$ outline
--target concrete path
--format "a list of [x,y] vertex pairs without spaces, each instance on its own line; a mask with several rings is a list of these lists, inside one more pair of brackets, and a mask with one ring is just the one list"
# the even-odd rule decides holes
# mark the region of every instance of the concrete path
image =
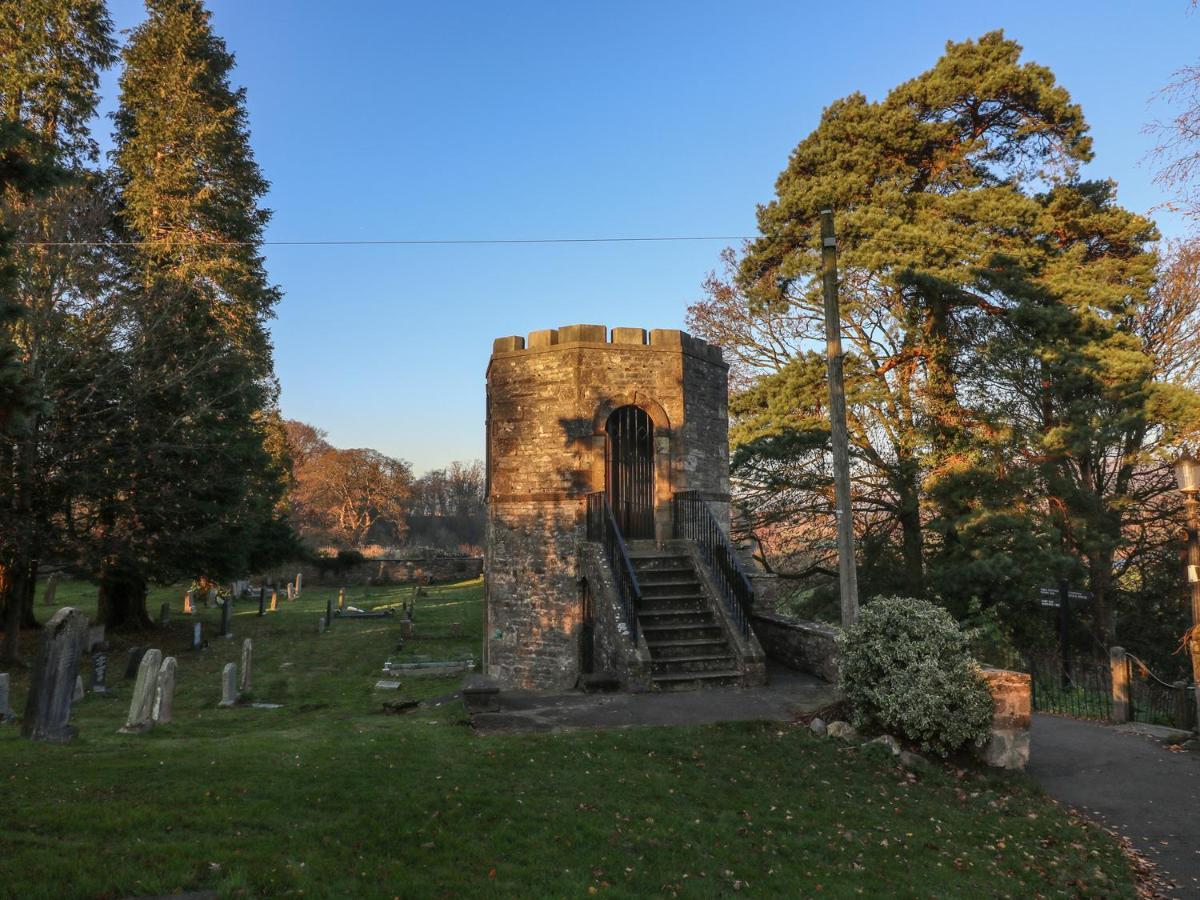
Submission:
[[503,691],[500,696],[500,712],[474,714],[472,725],[480,732],[523,731],[663,725],[707,724],[728,721],[790,721],[798,715],[822,708],[836,700],[836,690],[824,681],[809,675],[771,667],[768,685],[758,688],[724,688],[691,692],[587,694],[583,693],[553,694],[519,691]]
[[1158,865],[1160,873],[1177,884],[1175,897],[1200,899],[1200,753],[1170,751],[1160,742],[1147,736],[1120,731],[1109,726],[1048,715],[1033,716],[1031,757],[1027,772],[1053,797],[1128,837],[1139,851]]

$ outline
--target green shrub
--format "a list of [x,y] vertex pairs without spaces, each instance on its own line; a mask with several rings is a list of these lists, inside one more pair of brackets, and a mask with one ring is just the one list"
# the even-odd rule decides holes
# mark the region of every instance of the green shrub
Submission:
[[841,687],[853,711],[854,723],[863,728],[877,728],[917,744],[923,749],[945,755],[967,744],[981,745],[987,740],[992,714],[992,700],[968,648],[966,638],[949,612],[924,600],[897,597],[879,599],[863,607],[858,622],[838,636],[841,659]]

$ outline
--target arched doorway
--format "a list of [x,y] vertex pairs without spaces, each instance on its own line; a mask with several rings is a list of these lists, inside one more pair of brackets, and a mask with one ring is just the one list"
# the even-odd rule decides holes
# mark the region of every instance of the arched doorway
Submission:
[[616,408],[607,419],[606,491],[618,526],[626,540],[654,538],[655,463],[654,456],[654,425],[649,415],[638,406],[629,405]]

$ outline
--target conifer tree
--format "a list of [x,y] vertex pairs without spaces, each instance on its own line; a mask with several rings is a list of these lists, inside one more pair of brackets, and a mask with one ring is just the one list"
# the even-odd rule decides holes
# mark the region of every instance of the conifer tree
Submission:
[[250,149],[244,92],[229,85],[234,58],[210,28],[210,15],[199,0],[147,0],[148,18],[133,32],[126,47],[113,155],[121,201],[120,225],[137,246],[128,260],[136,290],[131,307],[132,333],[127,401],[137,412],[113,438],[112,457],[130,488],[100,499],[101,617],[113,626],[144,621],[146,579],[193,575],[220,579],[242,574],[267,534],[279,535],[280,460],[268,452],[276,389],[266,322],[280,294],[267,279],[259,244],[270,213],[258,205],[267,188]]

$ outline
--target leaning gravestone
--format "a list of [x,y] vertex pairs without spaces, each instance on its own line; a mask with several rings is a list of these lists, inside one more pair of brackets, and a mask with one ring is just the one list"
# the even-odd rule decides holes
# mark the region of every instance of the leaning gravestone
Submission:
[[0,673],[0,724],[14,721],[16,717],[11,710],[9,702],[10,681],[10,677],[8,673]]
[[92,694],[108,694],[109,690],[106,684],[107,664],[108,661],[106,653],[97,651],[93,653],[92,658],[93,671],[91,687]]
[[146,648],[136,646],[130,649],[124,674],[124,679],[127,680],[136,677],[143,657],[146,652]]
[[141,733],[153,727],[152,713],[158,682],[158,676],[162,661],[161,651],[157,649],[148,649],[143,656],[139,667],[126,724],[120,729],[118,733]]
[[58,584],[58,574],[56,573],[50,576],[47,582],[45,591],[43,597],[42,604],[48,606],[52,606],[55,601],[55,597]]
[[237,679],[237,667],[235,663],[231,662],[225,665],[222,672],[222,698],[218,706],[226,707],[235,706],[238,700],[238,695],[236,683]]
[[156,689],[152,712],[152,718],[155,724],[167,724],[172,720],[173,700],[175,684],[176,661],[174,657],[168,657],[163,660],[158,672]]
[[243,641],[241,663],[242,667],[239,685],[239,691],[243,693],[249,692],[251,688],[252,657],[253,651],[251,638],[247,638]]
[[79,667],[80,653],[87,625],[87,618],[77,609],[66,607],[59,610],[43,627],[39,649],[32,669],[30,687],[22,728],[22,735],[33,740],[66,744],[78,731],[69,724],[74,689]]
[[233,636],[230,630],[230,622],[231,600],[227,598],[221,602],[221,628],[220,633],[222,637],[229,638]]

